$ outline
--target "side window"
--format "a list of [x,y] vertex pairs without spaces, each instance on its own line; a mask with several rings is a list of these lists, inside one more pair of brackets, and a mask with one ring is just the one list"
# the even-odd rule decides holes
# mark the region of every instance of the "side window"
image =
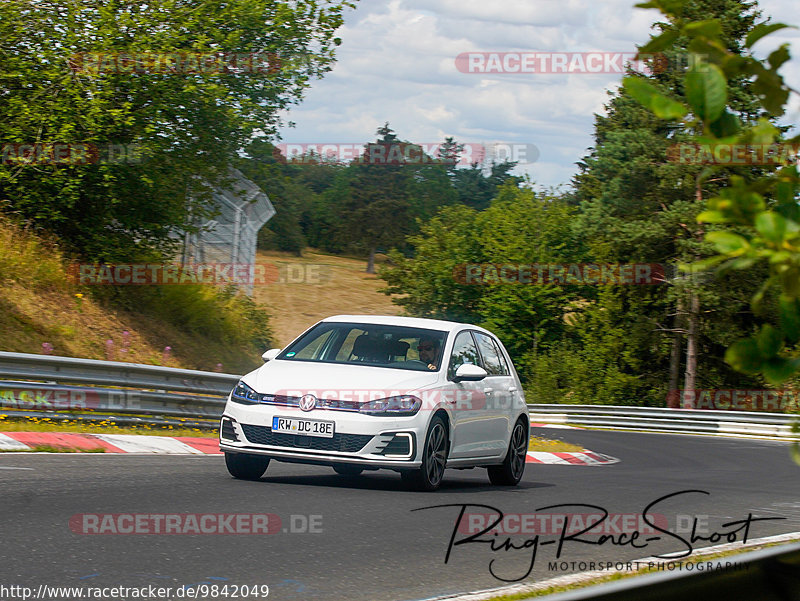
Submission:
[[489,375],[508,375],[508,371],[505,366],[497,347],[491,337],[485,334],[476,331],[474,334],[477,340],[484,366]]
[[455,340],[452,354],[450,360],[448,371],[448,378],[454,377],[456,371],[462,364],[469,364],[480,365],[478,351],[470,332],[466,331],[460,333]]
[[508,362],[497,340],[491,339],[495,347],[497,354],[500,359],[501,364],[504,370],[503,375],[511,375],[511,370],[509,369]]

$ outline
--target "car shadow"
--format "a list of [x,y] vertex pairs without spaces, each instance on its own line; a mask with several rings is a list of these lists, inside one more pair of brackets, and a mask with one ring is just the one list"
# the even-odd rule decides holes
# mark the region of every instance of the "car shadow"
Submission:
[[[315,486],[329,488],[342,488],[358,490],[391,491],[412,493],[421,492],[412,490],[403,482],[398,474],[388,472],[384,474],[374,473],[367,473],[356,476],[326,475],[264,476],[258,481],[264,483],[309,486]],[[522,480],[517,486],[497,486],[490,483],[488,477],[469,479],[450,476],[446,473],[445,478],[436,494],[449,493],[484,493],[500,491],[514,492],[530,489],[553,487],[555,484]]]

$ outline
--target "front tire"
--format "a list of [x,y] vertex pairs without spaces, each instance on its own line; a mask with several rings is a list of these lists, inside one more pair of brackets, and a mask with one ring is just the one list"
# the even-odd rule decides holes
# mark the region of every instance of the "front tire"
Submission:
[[270,462],[270,458],[258,455],[234,453],[225,452],[225,456],[226,466],[229,472],[234,478],[246,480],[259,480],[265,472]]
[[443,419],[437,416],[432,420],[426,437],[422,455],[422,465],[419,469],[411,471],[405,471],[401,473],[403,479],[412,489],[424,491],[434,491],[439,488],[442,482],[447,460],[448,448],[447,431]]
[[524,471],[529,443],[527,433],[527,429],[522,420],[518,420],[514,427],[510,440],[507,454],[502,464],[498,466],[492,466],[488,468],[488,473],[491,483],[495,485],[510,486],[516,486],[522,478]]

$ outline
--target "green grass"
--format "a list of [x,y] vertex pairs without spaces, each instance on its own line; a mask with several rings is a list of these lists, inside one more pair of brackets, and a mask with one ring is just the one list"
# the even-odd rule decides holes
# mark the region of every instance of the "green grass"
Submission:
[[547,439],[535,436],[531,436],[528,450],[535,452],[582,452],[586,450],[579,445],[556,440]]
[[63,255],[55,244],[10,221],[0,215],[0,249],[0,282],[16,281],[37,288],[58,288],[63,289],[67,287],[67,278],[63,268]]

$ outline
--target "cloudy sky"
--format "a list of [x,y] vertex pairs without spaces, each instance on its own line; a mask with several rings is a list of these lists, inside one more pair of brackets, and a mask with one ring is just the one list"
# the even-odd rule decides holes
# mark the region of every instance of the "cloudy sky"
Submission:
[[[434,144],[449,136],[469,144],[535,145],[540,157],[516,169],[528,173],[536,183],[546,187],[568,183],[576,170],[575,163],[592,143],[593,114],[602,112],[608,90],[615,90],[622,78],[619,73],[481,74],[460,72],[454,60],[459,54],[473,52],[592,52],[629,53],[649,38],[651,24],[660,15],[657,11],[633,8],[634,0],[371,0],[360,0],[356,10],[347,13],[336,67],[323,80],[314,82],[303,103],[286,115],[297,126],[281,129],[282,143],[359,144],[375,139],[375,130],[387,120],[400,138],[423,144]],[[756,49],[770,49],[785,41],[791,42],[795,58],[782,69],[792,87],[800,90],[800,30],[786,30],[761,41]],[[794,0],[761,0],[764,17],[772,16],[774,21],[800,24]],[[786,122],[792,124],[800,123],[800,98],[794,97]]]

